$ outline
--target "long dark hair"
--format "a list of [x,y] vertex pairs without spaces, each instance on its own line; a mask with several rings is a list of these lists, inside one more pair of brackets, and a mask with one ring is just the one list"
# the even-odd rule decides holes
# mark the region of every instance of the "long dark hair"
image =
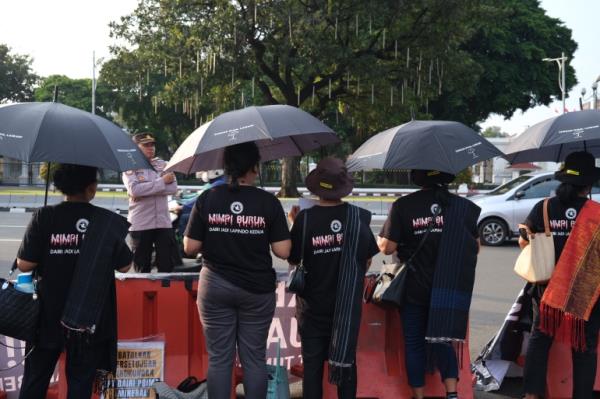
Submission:
[[568,205],[572,203],[579,197],[581,193],[585,191],[590,186],[575,185],[568,183],[562,182],[556,190],[556,195],[561,203],[564,205]]
[[246,142],[230,146],[225,148],[223,160],[225,172],[229,177],[229,186],[231,190],[237,190],[239,187],[238,178],[245,175],[248,172],[259,165],[260,159],[260,153],[258,147],[255,142]]

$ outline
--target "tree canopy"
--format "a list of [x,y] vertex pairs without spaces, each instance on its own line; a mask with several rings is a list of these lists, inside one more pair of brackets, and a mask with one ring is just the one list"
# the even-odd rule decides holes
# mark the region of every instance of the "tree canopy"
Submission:
[[[282,103],[300,107],[328,123],[344,139],[344,144],[331,151],[346,154],[376,132],[412,119],[452,119],[474,125],[493,112],[509,117],[516,110],[547,103],[558,93],[556,68],[540,61],[545,57],[556,57],[563,50],[570,59],[576,47],[569,30],[560,21],[547,16],[537,0],[326,0],[141,0],[134,12],[111,25],[112,36],[126,44],[112,48],[114,58],[102,67],[100,82],[110,87],[112,105],[129,128],[135,130],[152,129],[170,152],[197,126],[220,113],[245,106]],[[294,194],[298,160],[286,159],[283,164],[283,194]],[[575,84],[573,68],[567,69],[567,89]]]
[[0,103],[11,102],[17,102],[30,101],[33,94],[33,89],[38,77],[32,72],[31,67],[32,60],[27,56],[12,53],[10,48],[4,44],[0,44]]

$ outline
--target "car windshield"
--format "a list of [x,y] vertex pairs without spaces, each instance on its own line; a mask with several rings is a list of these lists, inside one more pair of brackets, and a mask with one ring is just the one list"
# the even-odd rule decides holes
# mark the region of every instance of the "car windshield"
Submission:
[[510,181],[505,184],[498,187],[492,191],[486,194],[489,195],[501,195],[505,194],[514,188],[520,185],[530,179],[531,179],[531,176],[524,175],[516,178]]

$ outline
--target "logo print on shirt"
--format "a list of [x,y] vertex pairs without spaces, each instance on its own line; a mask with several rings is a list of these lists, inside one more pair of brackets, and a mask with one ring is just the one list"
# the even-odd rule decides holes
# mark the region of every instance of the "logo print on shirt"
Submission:
[[79,219],[76,223],[76,230],[81,233],[85,233],[87,230],[89,223],[90,222],[86,219],[82,218],[83,219]]
[[566,219],[572,220],[576,218],[577,214],[577,210],[573,208],[570,208],[566,210],[565,215],[568,218]]
[[244,208],[243,204],[240,202],[236,201],[231,204],[230,208],[233,213],[237,215],[241,214],[243,212]]
[[339,233],[342,229],[342,223],[338,220],[333,220],[330,225],[331,231],[335,233]]
[[441,208],[438,203],[434,203],[431,207],[430,209],[432,214],[439,214],[437,213],[441,212]]

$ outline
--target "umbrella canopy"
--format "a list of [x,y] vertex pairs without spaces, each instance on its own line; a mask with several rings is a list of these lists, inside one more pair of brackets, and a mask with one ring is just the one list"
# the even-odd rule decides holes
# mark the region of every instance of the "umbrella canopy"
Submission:
[[382,169],[417,169],[436,170],[453,174],[457,174],[469,166],[503,154],[492,144],[473,130],[461,123],[450,121],[413,121],[384,131],[372,137],[357,149],[349,158],[347,164],[350,171]]
[[506,149],[506,157],[509,162],[514,163],[540,161],[562,162],[569,153],[580,151],[587,151],[596,157],[600,157],[600,111],[595,110],[582,111],[567,113],[543,121],[529,128],[515,139]]
[[118,171],[123,171],[135,169],[152,168],[143,154],[122,129],[106,119],[63,104],[52,102],[32,102],[30,103],[17,103],[0,106],[0,154],[26,162],[48,162],[67,163],[91,166]]
[[228,146],[250,141],[255,141],[259,147],[262,161],[266,161],[288,156],[298,156],[327,145],[336,143],[340,141],[333,130],[311,115],[295,107],[284,105],[270,105],[266,106],[253,106],[222,114],[211,121],[204,124],[190,134],[177,150],[167,165],[166,170],[182,172],[187,174],[200,170],[222,169],[222,160],[224,148]]

